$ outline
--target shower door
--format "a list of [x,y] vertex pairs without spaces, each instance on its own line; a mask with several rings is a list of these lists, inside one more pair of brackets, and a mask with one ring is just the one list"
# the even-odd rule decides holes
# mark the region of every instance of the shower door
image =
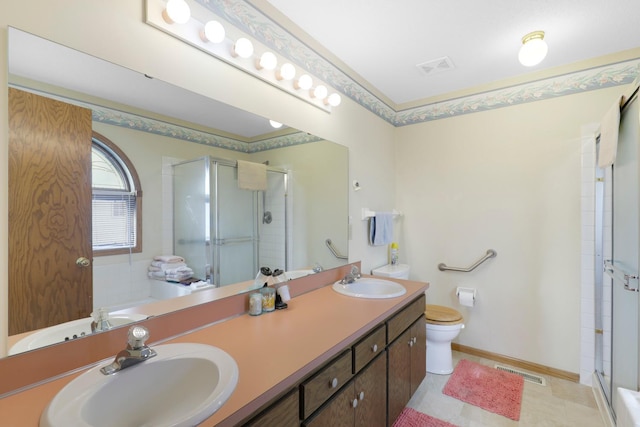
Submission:
[[605,263],[606,281],[611,282],[611,368],[610,403],[613,411],[616,404],[616,391],[618,387],[637,390],[639,382],[638,378],[639,344],[639,296],[638,269],[640,240],[640,178],[638,165],[639,155],[640,127],[638,120],[640,109],[637,100],[629,103],[621,116],[616,160],[612,172],[612,247],[611,260]]
[[237,169],[236,164],[219,161],[213,161],[212,186],[215,199],[213,214],[212,231],[214,274],[215,283],[219,286],[246,281],[254,278],[258,267],[258,207],[257,202],[258,192],[239,189],[237,181]]

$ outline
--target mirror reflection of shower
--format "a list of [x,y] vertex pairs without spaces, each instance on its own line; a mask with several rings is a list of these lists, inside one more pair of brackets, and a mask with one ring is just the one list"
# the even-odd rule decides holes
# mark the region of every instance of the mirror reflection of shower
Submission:
[[[262,210],[263,208],[262,220],[263,224],[271,224],[272,220],[273,220],[271,211],[267,210],[266,205],[266,192],[262,191]],[[269,161],[265,161],[264,164],[269,165]]]
[[237,166],[235,161],[206,156],[173,165],[174,243],[173,252],[185,258],[186,262],[194,271],[194,276],[208,281],[218,287],[253,279],[259,266],[266,265],[286,270],[288,266],[287,248],[289,237],[287,215],[287,171],[271,167],[267,167],[267,191],[244,190],[238,187]]

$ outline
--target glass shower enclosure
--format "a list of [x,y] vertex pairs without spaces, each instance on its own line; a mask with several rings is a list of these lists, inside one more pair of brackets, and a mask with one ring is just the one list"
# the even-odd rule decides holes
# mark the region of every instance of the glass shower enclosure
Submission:
[[183,257],[194,272],[195,277],[219,286],[250,280],[254,278],[262,262],[268,262],[272,268],[287,268],[287,220],[286,216],[287,190],[287,172],[269,167],[267,173],[268,191],[251,191],[238,188],[237,165],[235,161],[205,157],[173,164],[174,246],[174,253]]
[[640,126],[638,121],[640,106],[636,97],[632,96],[622,109],[616,159],[614,165],[605,169],[596,169],[596,227],[595,312],[596,316],[595,333],[595,364],[596,374],[608,403],[611,414],[615,417],[616,391],[620,387],[637,391],[640,381],[639,361],[640,357],[640,330],[639,326],[640,294],[640,285],[638,281],[640,258]]

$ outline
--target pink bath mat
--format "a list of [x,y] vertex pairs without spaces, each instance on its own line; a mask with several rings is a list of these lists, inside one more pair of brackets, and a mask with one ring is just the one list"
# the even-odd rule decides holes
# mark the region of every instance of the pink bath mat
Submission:
[[518,375],[462,359],[458,363],[444,388],[443,393],[467,403],[477,406],[483,409],[517,421],[519,420],[524,382],[524,378]]
[[408,407],[405,407],[394,423],[392,427],[457,427],[450,423],[437,419]]

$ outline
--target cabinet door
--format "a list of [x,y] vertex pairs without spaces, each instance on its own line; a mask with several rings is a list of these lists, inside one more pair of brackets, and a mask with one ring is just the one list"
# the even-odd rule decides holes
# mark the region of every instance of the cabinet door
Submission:
[[331,399],[328,404],[320,409],[309,419],[302,424],[305,427],[353,427],[354,421],[354,402],[355,390],[354,383],[351,382]]
[[382,427],[386,425],[386,387],[387,373],[386,358],[383,352],[372,363],[355,378],[355,395],[358,400],[358,404],[355,413],[355,427]]
[[299,426],[299,393],[297,388],[294,391],[271,406],[263,413],[246,424],[245,427],[253,426],[262,427],[294,427]]
[[414,343],[411,347],[411,378],[410,397],[414,394],[426,375],[426,326],[424,318],[423,316],[414,323],[411,329],[411,335],[414,339]]
[[407,329],[388,348],[388,408],[389,426],[393,423],[400,414],[411,397],[411,346],[412,340],[411,329]]

